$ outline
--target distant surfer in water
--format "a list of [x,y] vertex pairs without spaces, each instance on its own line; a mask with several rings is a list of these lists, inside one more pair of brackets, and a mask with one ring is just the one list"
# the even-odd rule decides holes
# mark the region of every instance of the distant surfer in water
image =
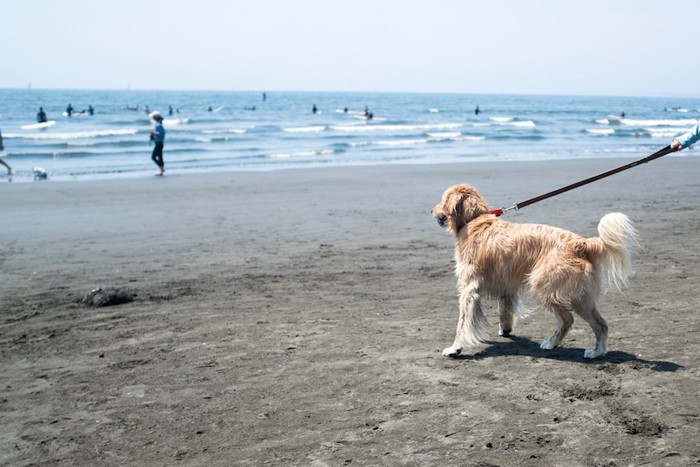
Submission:
[[480,111],[479,106],[477,105],[474,112],[476,114],[474,115],[479,115]]
[[315,114],[319,111],[318,110],[315,104],[314,104],[312,108],[312,113]]
[[37,121],[38,123],[42,123],[47,122],[47,118],[46,114],[43,109],[41,106],[37,115]]
[[67,108],[66,111],[67,116],[70,117],[72,116],[74,110],[71,104],[69,103]]
[[154,175],[161,176],[164,174],[163,147],[164,147],[165,131],[163,125],[163,117],[157,113],[152,116],[156,123],[154,129],[150,135],[152,140],[155,144],[152,154],[152,159],[159,168],[159,172]]

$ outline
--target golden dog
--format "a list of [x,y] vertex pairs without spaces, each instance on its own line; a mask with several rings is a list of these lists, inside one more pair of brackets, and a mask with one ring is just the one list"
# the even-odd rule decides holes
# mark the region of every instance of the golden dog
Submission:
[[456,356],[465,347],[484,342],[487,323],[480,304],[482,294],[497,300],[500,320],[499,335],[507,336],[512,332],[516,317],[524,313],[519,296],[522,291],[527,291],[557,318],[558,326],[553,335],[540,344],[542,349],[549,350],[559,345],[569,331],[574,320],[573,311],[591,326],[596,338],[595,347],[584,351],[584,358],[596,358],[606,354],[608,327],[600,313],[597,305],[604,279],[621,290],[627,284],[631,247],[636,244],[636,234],[627,216],[619,213],[606,214],[598,225],[599,237],[585,238],[568,231],[545,225],[509,223],[490,213],[486,202],[470,185],[456,185],[446,190],[441,200],[432,211],[439,224],[456,236],[455,252],[457,285],[459,293],[459,318],[454,343],[443,351],[444,356]]

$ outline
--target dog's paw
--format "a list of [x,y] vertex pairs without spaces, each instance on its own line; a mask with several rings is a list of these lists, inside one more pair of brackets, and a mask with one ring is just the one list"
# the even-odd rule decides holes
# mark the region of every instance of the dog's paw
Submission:
[[512,328],[508,327],[504,328],[501,328],[501,326],[499,326],[499,330],[498,332],[499,336],[508,337],[510,337],[512,332]]
[[591,359],[592,359],[598,358],[603,356],[607,353],[603,351],[599,351],[595,349],[586,349],[584,352],[584,358]]
[[539,347],[543,350],[551,350],[558,346],[557,345],[557,340],[551,337],[550,338],[544,341]]
[[453,357],[458,355],[461,353],[461,349],[453,346],[446,348],[442,351],[443,356],[449,357]]

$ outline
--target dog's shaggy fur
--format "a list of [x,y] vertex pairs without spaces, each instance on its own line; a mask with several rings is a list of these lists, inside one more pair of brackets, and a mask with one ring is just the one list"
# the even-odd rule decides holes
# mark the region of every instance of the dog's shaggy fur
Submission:
[[598,225],[599,237],[585,238],[568,231],[545,225],[509,223],[490,213],[486,202],[470,185],[456,185],[446,190],[441,200],[432,210],[439,224],[456,236],[455,254],[457,283],[459,294],[459,318],[454,343],[443,351],[444,356],[456,356],[466,346],[476,345],[484,340],[488,323],[481,308],[481,295],[491,297],[498,301],[500,325],[498,334],[506,336],[511,333],[517,316],[523,314],[519,294],[528,290],[536,300],[555,315],[558,325],[553,335],[541,343],[541,348],[547,350],[557,347],[567,334],[574,320],[573,312],[585,320],[592,328],[596,338],[595,348],[585,349],[584,358],[596,358],[606,354],[608,328],[598,309],[598,303],[604,278],[619,289],[626,286],[630,264],[630,249],[636,242],[636,234],[627,216],[619,213],[606,214]]

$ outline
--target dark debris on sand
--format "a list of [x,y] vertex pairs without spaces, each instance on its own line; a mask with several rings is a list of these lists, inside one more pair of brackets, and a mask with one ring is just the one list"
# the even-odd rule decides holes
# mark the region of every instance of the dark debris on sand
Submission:
[[108,289],[98,288],[93,290],[80,300],[80,303],[86,306],[95,308],[119,305],[131,302],[134,300],[134,295],[121,289]]

